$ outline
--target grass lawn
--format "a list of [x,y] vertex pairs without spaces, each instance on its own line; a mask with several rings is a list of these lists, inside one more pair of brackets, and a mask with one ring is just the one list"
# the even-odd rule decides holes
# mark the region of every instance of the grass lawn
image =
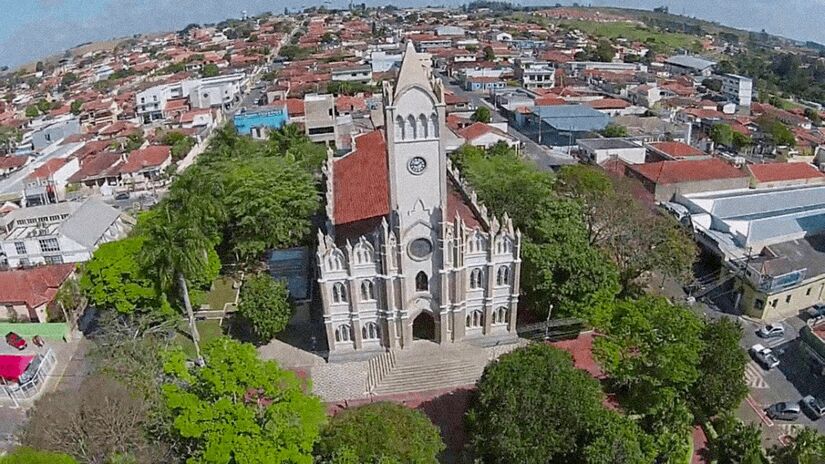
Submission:
[[610,39],[624,38],[631,41],[645,42],[652,38],[654,44],[667,49],[672,50],[678,48],[691,49],[698,40],[699,42],[699,37],[681,33],[659,32],[643,26],[634,23],[620,22],[609,22],[605,23],[586,21],[563,21],[563,23],[589,34]]
[[[195,322],[201,339],[201,347],[210,341],[223,335],[223,330],[219,320],[203,320]],[[178,327],[177,332],[175,337],[175,341],[192,360],[196,355],[194,345],[191,339],[188,323],[184,319]]]
[[234,281],[232,278],[225,276],[220,276],[212,283],[212,288],[208,293],[206,297],[206,302],[212,310],[223,310],[226,303],[234,303],[236,291],[233,287]]

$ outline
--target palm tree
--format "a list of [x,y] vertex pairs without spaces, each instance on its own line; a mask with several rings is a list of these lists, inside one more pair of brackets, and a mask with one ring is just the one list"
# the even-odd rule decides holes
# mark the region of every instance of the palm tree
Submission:
[[200,352],[199,337],[189,296],[187,281],[202,272],[208,265],[208,250],[213,247],[213,243],[203,232],[191,218],[181,214],[174,214],[173,209],[168,202],[164,202],[143,224],[142,233],[146,235],[142,256],[143,266],[150,271],[162,291],[172,289],[176,282],[181,295],[186,311],[199,365],[203,365],[204,362]]
[[270,141],[274,143],[280,155],[282,154],[292,146],[298,143],[304,142],[308,142],[309,140],[301,127],[295,124],[287,124],[280,128],[279,130],[271,132],[269,137]]

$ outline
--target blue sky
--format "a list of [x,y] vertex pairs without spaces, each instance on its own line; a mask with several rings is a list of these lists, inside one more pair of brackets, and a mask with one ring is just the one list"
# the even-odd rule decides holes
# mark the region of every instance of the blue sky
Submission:
[[[217,22],[228,17],[237,17],[243,8],[253,14],[269,10],[280,14],[284,7],[297,8],[320,4],[319,0],[0,0],[0,65],[18,65],[61,51],[83,42],[109,39],[144,32],[155,32],[177,30],[189,23]],[[825,15],[825,0],[580,0],[581,4],[611,5],[650,9],[663,4],[670,6],[671,12],[711,19],[727,25],[757,31],[763,28],[769,32],[794,38],[825,43],[825,29],[820,25]],[[392,3],[408,6],[420,6],[428,4],[448,4],[457,5],[464,2],[455,0],[407,0],[403,2],[368,0],[367,4]],[[523,0],[515,2],[524,5],[555,4],[558,0]],[[335,0],[332,4],[342,6],[349,2],[343,0]]]

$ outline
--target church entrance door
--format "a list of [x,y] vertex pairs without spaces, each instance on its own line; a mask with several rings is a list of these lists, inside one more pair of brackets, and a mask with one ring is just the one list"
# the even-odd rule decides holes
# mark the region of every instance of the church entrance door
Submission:
[[426,311],[422,311],[413,321],[413,339],[423,339],[435,341],[435,323],[432,314]]

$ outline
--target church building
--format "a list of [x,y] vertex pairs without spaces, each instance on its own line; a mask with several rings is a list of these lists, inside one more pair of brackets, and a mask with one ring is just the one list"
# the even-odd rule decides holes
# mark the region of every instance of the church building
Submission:
[[430,77],[420,61],[412,42],[408,42],[395,87],[385,81],[383,88],[385,127],[355,137],[352,150],[343,156],[329,159],[325,168],[327,183],[327,230],[318,232],[317,262],[324,321],[331,360],[344,359],[363,353],[407,349],[414,340],[425,339],[442,345],[468,341],[483,346],[516,341],[516,315],[519,292],[521,235],[506,215],[499,219],[490,215],[447,158],[443,136],[446,132],[444,90],[441,80]]

